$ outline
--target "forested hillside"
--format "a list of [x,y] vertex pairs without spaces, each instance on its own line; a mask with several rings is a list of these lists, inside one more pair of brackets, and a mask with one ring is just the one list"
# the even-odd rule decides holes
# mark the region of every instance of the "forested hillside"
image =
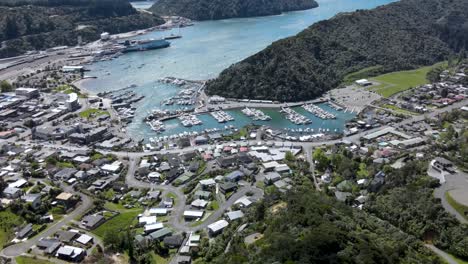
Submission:
[[[232,234],[233,238],[229,253],[214,255],[212,259],[206,258],[206,263],[336,263],[442,263],[414,237],[404,233],[390,224],[358,210],[349,207],[323,194],[307,188],[301,188],[282,196],[283,203],[277,203],[269,197],[257,207],[248,222],[250,227],[263,233],[263,238],[247,247],[241,238]],[[231,237],[227,236],[227,241]]]
[[22,0],[18,1],[8,0],[2,0],[0,4],[0,40],[2,44],[0,51],[0,57],[15,56],[29,50],[38,50],[61,45],[77,45],[79,35],[84,42],[96,40],[103,31],[114,33],[125,32],[145,28],[165,23],[160,17],[146,13],[139,13],[126,0],[55,0],[51,1],[37,0]]
[[351,13],[340,14],[331,19],[317,23],[295,36],[275,42],[264,50],[224,70],[217,79],[209,82],[207,86],[208,93],[237,98],[268,99],[283,101],[299,101],[316,97],[328,90],[337,87],[345,75],[372,66],[379,66],[379,73],[413,68],[424,65],[430,65],[445,59],[451,53],[466,50],[468,43],[468,0],[403,0],[372,10],[362,10]]
[[174,15],[181,16],[196,20],[212,20],[239,17],[247,17],[273,15],[279,14],[286,11],[290,11],[303,10],[317,7],[319,5],[313,0],[158,0],[150,9],[153,13],[161,15]]

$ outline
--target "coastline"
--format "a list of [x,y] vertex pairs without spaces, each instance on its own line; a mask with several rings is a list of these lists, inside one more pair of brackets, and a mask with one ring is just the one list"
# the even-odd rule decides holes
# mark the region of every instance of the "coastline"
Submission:
[[90,90],[84,87],[83,83],[89,80],[94,78],[82,78],[77,80],[76,80],[72,82],[72,85],[78,89],[82,94],[85,93],[89,95],[89,96],[98,97],[97,93]]

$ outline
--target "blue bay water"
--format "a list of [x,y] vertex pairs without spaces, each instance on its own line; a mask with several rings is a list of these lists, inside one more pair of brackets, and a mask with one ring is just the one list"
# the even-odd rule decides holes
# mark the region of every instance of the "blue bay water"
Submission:
[[[177,87],[157,82],[160,78],[171,76],[195,80],[203,80],[216,77],[222,70],[239,61],[263,49],[273,42],[298,33],[312,24],[318,21],[330,18],[339,13],[371,8],[390,3],[396,0],[318,0],[320,7],[309,10],[285,13],[281,15],[263,17],[232,19],[213,21],[196,22],[194,26],[185,28],[161,32],[152,32],[138,38],[157,38],[166,36],[172,33],[183,35],[181,39],[171,40],[171,47],[164,49],[125,54],[114,60],[98,62],[87,67],[91,70],[90,74],[99,78],[86,81],[83,86],[90,91],[97,92],[116,90],[134,84],[138,86],[134,90],[140,94],[145,95],[145,99],[138,103],[135,119],[128,127],[127,131],[133,138],[147,138],[155,135],[142,120],[153,108],[161,108],[160,103],[165,99],[178,93]],[[317,129],[324,128],[341,131],[346,121],[354,116],[349,113],[338,112],[336,120],[323,121],[318,119],[312,118],[313,123],[309,127]],[[269,122],[261,122],[276,128],[285,127],[295,128],[291,123],[274,110],[264,110],[274,118]],[[224,124],[219,124],[209,115],[200,118],[205,124],[201,127],[190,128],[194,130],[202,130],[206,128],[224,127]],[[168,122],[166,134],[179,133],[188,130],[179,124],[176,119]],[[250,119],[244,116],[238,110],[231,112],[236,119],[233,125],[240,126],[251,123]],[[321,106],[334,113],[333,109]]]

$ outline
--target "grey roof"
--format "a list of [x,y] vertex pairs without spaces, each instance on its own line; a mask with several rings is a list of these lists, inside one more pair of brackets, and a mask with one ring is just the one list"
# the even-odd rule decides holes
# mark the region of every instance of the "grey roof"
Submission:
[[32,230],[32,225],[33,224],[29,223],[18,232],[17,235],[18,238],[23,238],[27,236]]
[[226,215],[230,221],[232,221],[243,217],[244,215],[242,211],[238,210],[239,211],[234,211],[226,213]]
[[149,235],[152,239],[157,240],[164,238],[164,237],[172,234],[172,232],[171,230],[167,228],[162,228],[164,229],[161,229],[152,233]]
[[86,215],[82,220],[82,222],[84,222],[86,226],[90,227],[94,227],[99,223],[104,220],[104,217],[100,215]]
[[227,175],[226,174],[226,179],[229,180],[238,180],[244,176],[244,173],[238,170],[232,172]]

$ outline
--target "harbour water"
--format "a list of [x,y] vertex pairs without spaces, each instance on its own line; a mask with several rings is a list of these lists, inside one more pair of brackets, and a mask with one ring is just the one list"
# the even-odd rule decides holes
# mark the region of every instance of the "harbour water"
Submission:
[[[261,50],[275,41],[296,34],[315,22],[330,18],[341,12],[348,12],[360,9],[368,9],[395,1],[394,0],[318,0],[320,7],[309,10],[285,13],[281,15],[262,17],[234,19],[215,21],[196,22],[194,26],[162,32],[153,32],[137,38],[157,38],[167,36],[172,33],[181,34],[184,38],[171,40],[171,48],[126,54],[113,60],[99,62],[86,66],[92,71],[88,74],[98,77],[83,82],[83,88],[93,92],[100,92],[120,89],[135,84],[135,92],[146,97],[137,104],[134,121],[127,128],[128,133],[134,138],[148,138],[156,135],[143,120],[151,110],[157,108],[174,109],[178,106],[161,106],[161,102],[170,97],[176,95],[180,88],[170,84],[159,83],[158,79],[170,76],[187,79],[198,80],[203,80],[216,77],[223,69]],[[240,110],[227,111],[234,117],[235,121],[223,124],[217,123],[215,119],[208,115],[199,116],[204,125],[191,128],[184,128],[177,119],[166,122],[165,135],[179,133],[190,130],[199,131],[209,128],[222,128],[226,125],[233,125],[239,127],[253,122],[268,125],[274,128],[293,128],[297,126],[285,119],[276,109],[264,109],[265,113],[272,117],[272,121],[254,121],[242,114]],[[312,124],[301,127],[321,128],[340,132],[344,127],[345,122],[354,116],[350,113],[339,112],[325,105],[320,106],[338,117],[336,119],[328,120],[320,120],[302,108],[294,109],[312,120]]]

